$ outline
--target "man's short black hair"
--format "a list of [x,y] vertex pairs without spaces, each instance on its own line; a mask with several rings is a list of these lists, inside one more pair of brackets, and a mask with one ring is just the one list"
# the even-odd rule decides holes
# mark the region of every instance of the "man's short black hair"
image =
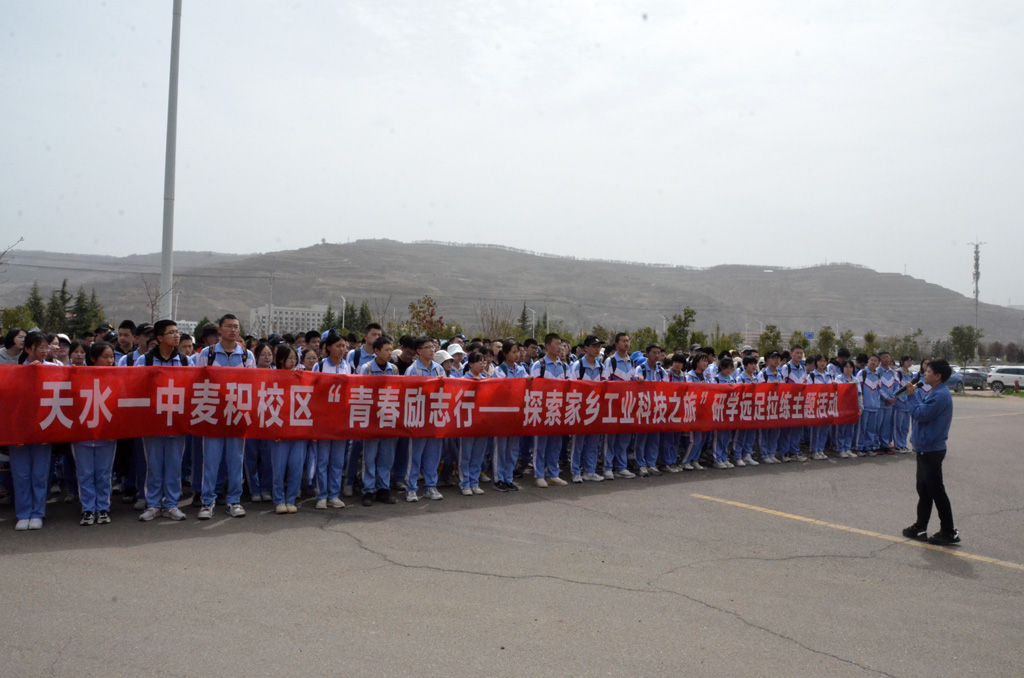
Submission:
[[617,332],[612,342],[613,345],[619,344],[618,343],[622,337],[628,337],[630,333],[624,332]]
[[848,359],[850,356],[850,352],[848,348],[842,347],[838,349],[837,356],[840,359]]
[[866,353],[861,353],[856,356],[856,362],[866,364],[868,361],[869,357]]
[[942,381],[945,382],[952,376],[952,368],[946,359],[938,359],[930,362],[928,366],[934,373],[939,375]]
[[789,348],[791,352],[798,349],[801,350],[805,350],[803,345],[797,344],[794,345]]
[[314,339],[319,339],[320,335],[320,332],[313,330],[306,332],[304,336],[307,343]]
[[428,343],[433,344],[433,340],[429,337],[425,336],[422,336],[415,339],[415,343],[414,346],[415,350],[419,350]]
[[393,344],[392,338],[385,334],[383,334],[375,340],[372,346],[373,350],[377,351],[381,350],[384,346]]
[[742,358],[742,364],[744,367],[750,364],[758,365],[759,359],[751,355],[748,355]]
[[372,330],[381,330],[383,333],[383,329],[380,324],[375,322],[370,322],[364,329],[364,335],[368,333]]
[[407,349],[416,349],[416,339],[409,335],[402,335],[399,339],[399,347]]
[[118,330],[124,329],[128,329],[130,331],[134,334],[136,327],[135,323],[129,319],[125,319],[118,326]]
[[675,352],[671,357],[671,363],[681,363],[685,365],[687,363],[688,357],[684,354],[679,352]]
[[156,322],[153,327],[153,335],[157,337],[162,336],[166,331],[168,327],[177,327],[177,323],[175,321],[168,319],[163,319]]
[[653,344],[649,344],[646,348],[645,353],[646,354],[650,353],[652,349],[656,349],[661,350],[663,349],[657,344],[655,343],[651,343]]
[[230,320],[238,320],[237,316],[231,313],[227,313],[220,317],[216,326],[220,327],[224,325],[225,321]]
[[556,333],[548,333],[544,339],[544,345],[546,346],[550,345],[554,341],[561,341],[561,337]]

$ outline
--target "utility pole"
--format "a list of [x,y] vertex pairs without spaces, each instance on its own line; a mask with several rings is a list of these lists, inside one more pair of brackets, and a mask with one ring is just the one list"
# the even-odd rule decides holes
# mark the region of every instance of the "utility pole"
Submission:
[[533,309],[527,308],[526,310],[531,313],[531,337],[535,339],[536,337],[536,313]]
[[174,0],[173,13],[167,129],[165,167],[164,207],[163,212],[161,270],[160,287],[160,315],[164,318],[172,318],[173,257],[173,223],[175,187],[176,129],[178,86],[179,52],[182,5],[182,0]]
[[977,241],[977,235],[975,243],[968,243],[974,247],[974,265],[973,276],[974,290],[975,308],[976,314],[974,326],[977,332],[979,321],[979,290],[980,268],[980,247],[986,243]]
[[275,277],[272,273],[269,279],[269,301],[268,312],[267,331],[268,337],[273,331],[273,294]]

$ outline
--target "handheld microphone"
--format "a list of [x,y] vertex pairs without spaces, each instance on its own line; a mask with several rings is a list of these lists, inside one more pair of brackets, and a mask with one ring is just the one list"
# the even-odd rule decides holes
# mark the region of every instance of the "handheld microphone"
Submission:
[[[907,386],[902,386],[893,396],[893,398],[897,398],[906,393],[907,389]],[[922,376],[921,372],[918,372],[911,381],[912,385],[916,386],[920,380]]]

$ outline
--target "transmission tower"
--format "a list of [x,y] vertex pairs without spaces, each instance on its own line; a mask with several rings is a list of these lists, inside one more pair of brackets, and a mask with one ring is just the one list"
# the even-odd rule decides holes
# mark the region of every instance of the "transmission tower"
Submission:
[[979,320],[979,290],[980,268],[980,247],[987,243],[976,241],[973,243],[968,243],[974,247],[974,268],[973,272],[974,294],[976,316],[975,321],[975,330],[978,330]]

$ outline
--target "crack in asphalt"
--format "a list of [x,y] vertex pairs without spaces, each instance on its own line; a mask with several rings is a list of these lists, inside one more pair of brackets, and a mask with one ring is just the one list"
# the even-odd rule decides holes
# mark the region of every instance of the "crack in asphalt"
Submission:
[[1015,507],[1002,509],[989,512],[983,512],[962,514],[958,517],[962,519],[970,517],[982,517],[998,515],[1004,513],[1022,511],[1024,507]]
[[[330,529],[331,518],[327,517],[325,524],[321,526],[322,530],[341,533],[353,540],[359,549],[379,558],[388,564],[405,569],[423,570],[483,577],[514,580],[547,579],[565,583],[634,593],[674,595],[719,613],[732,617],[745,625],[791,643],[811,653],[830,658],[874,674],[892,678],[896,676],[826,651],[813,648],[794,638],[749,620],[738,613],[675,590],[654,585],[653,582],[680,568],[674,567],[659,575],[647,584],[650,588],[633,588],[603,583],[571,579],[554,575],[534,574],[512,575],[427,565],[417,565],[401,562],[376,549],[370,547],[360,538],[345,529]],[[782,558],[755,558],[737,557],[713,561],[696,561],[692,564],[702,562],[721,562],[725,560],[750,560],[781,561],[804,557],[820,558],[824,557],[865,559],[872,557],[896,544],[891,544],[875,550],[865,556],[854,556],[830,554],[806,556],[793,556]]]

